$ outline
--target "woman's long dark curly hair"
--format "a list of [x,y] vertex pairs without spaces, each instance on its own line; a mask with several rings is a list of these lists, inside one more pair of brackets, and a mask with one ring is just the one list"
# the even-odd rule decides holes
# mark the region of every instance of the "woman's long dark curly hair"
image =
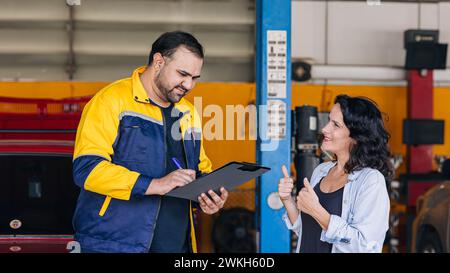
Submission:
[[389,133],[385,129],[381,113],[376,104],[368,98],[362,97],[352,97],[345,95],[338,95],[335,100],[335,103],[339,104],[343,117],[344,122],[350,133],[350,137],[356,142],[350,149],[350,156],[348,161],[345,166],[345,171],[348,173],[359,170],[365,167],[368,167],[379,170],[388,182],[394,177],[394,170],[390,158],[391,154],[388,145],[388,141],[390,137]]

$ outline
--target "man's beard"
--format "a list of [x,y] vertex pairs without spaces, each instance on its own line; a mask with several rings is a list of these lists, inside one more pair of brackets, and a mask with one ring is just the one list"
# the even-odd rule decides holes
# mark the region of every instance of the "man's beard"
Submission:
[[[155,82],[156,86],[157,86],[161,93],[168,102],[175,103],[179,102],[181,99],[187,92],[184,88],[179,85],[176,86],[170,89],[165,87],[162,82],[160,78],[161,78],[160,75],[158,75]],[[184,91],[184,95],[180,96],[175,93],[175,89],[178,88]]]

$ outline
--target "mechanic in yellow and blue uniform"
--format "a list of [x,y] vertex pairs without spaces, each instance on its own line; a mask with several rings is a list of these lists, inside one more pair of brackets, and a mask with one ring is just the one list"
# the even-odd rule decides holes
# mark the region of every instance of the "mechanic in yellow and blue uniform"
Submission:
[[[228,196],[228,192],[222,187],[220,195],[208,191],[210,196],[203,194],[199,198],[199,203],[195,204],[188,200],[166,196],[167,192],[190,183],[197,177],[212,170],[211,163],[204,151],[200,119],[192,104],[182,98],[194,87],[200,75],[203,64],[203,47],[192,35],[184,32],[169,32],[163,34],[153,43],[148,66],[136,69],[130,77],[115,82],[105,87],[94,96],[84,109],[77,132],[73,162],[74,181],[81,189],[73,220],[76,241],[80,242],[81,252],[172,252],[181,253],[197,251],[194,226],[193,211],[198,205],[204,213],[213,214],[222,208]],[[177,166],[171,158],[176,158],[181,166]]]

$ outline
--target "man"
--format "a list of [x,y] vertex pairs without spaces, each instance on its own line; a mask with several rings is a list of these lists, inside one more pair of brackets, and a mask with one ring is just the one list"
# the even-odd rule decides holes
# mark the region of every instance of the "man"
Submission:
[[[192,104],[182,98],[194,87],[200,75],[203,63],[203,47],[192,35],[182,32],[169,32],[162,35],[153,43],[148,66],[137,68],[131,77],[117,81],[107,86],[97,93],[85,107],[81,119],[77,133],[73,163],[74,181],[81,189],[74,217],[75,239],[81,244],[81,252],[196,252],[196,244],[193,217],[194,204],[187,200],[164,195],[176,187],[181,187],[193,181],[197,176],[211,171],[211,163],[204,151],[200,120]],[[229,193],[222,187],[220,196],[211,191],[199,197],[199,204],[202,211],[208,214],[216,213],[224,205]]]

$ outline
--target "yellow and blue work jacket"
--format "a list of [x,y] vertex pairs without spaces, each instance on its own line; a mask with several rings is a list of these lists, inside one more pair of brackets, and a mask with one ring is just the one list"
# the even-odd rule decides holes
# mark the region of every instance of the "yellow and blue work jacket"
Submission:
[[[166,168],[166,148],[165,123],[160,108],[151,104],[139,77],[146,67],[140,67],[134,71],[131,77],[117,81],[107,86],[97,93],[85,107],[78,127],[73,160],[73,170],[74,180],[81,190],[74,216],[73,222],[76,233],[74,238],[86,249],[104,252],[147,252],[150,248],[162,197],[158,195],[144,195],[153,178],[164,177]],[[204,151],[201,130],[201,121],[192,104],[182,99],[173,106],[183,114],[180,124],[186,158],[187,168],[195,170],[197,174],[211,172],[211,163]],[[196,243],[193,216],[193,208],[191,203],[190,216],[190,244],[192,252],[196,252]]]

